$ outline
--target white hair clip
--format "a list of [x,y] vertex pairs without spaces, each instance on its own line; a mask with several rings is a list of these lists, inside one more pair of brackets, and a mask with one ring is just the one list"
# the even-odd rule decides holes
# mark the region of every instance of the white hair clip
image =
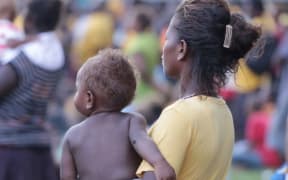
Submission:
[[230,48],[232,39],[232,33],[233,29],[231,25],[229,23],[227,26],[226,24],[226,29],[224,42],[223,47],[228,48]]

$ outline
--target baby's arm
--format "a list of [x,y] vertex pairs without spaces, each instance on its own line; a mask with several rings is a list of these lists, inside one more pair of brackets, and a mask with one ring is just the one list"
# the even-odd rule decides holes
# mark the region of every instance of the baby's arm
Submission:
[[60,167],[60,174],[61,180],[76,180],[77,178],[77,173],[73,157],[69,143],[69,130],[64,137],[64,142],[63,146],[61,162]]
[[146,131],[146,122],[145,118],[139,115],[133,115],[135,116],[131,119],[130,126],[129,135],[131,143],[132,144],[134,148],[141,157],[154,167],[155,171],[155,174],[158,180],[176,180],[176,175],[173,169],[162,155],[156,145],[149,137]]
[[7,43],[7,46],[10,48],[17,48],[17,47],[22,45],[31,41],[36,40],[37,36],[33,35],[28,35],[30,36],[26,36],[24,39],[18,40],[20,39],[9,39]]

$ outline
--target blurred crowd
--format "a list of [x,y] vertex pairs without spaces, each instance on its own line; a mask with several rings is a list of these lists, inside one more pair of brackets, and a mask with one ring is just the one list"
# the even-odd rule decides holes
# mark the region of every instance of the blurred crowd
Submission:
[[[179,1],[173,0],[62,0],[62,10],[59,23],[55,31],[63,46],[65,60],[64,69],[54,94],[49,100],[46,119],[49,123],[48,127],[50,134],[54,160],[57,165],[60,161],[61,141],[63,135],[70,126],[79,122],[84,118],[74,109],[73,99],[75,88],[75,79],[77,70],[87,59],[95,55],[100,50],[107,47],[121,48],[129,58],[137,71],[138,83],[135,97],[132,103],[122,111],[129,112],[139,112],[143,114],[150,125],[156,120],[163,107],[175,100],[178,89],[176,80],[168,79],[163,72],[161,62],[161,51],[165,38],[165,33],[170,19]],[[221,89],[221,94],[231,109],[234,120],[236,140],[233,157],[233,164],[250,168],[278,168],[288,157],[288,153],[285,154],[286,123],[288,116],[288,84],[285,79],[288,78],[288,3],[283,1],[239,0],[229,0],[233,12],[243,13],[247,19],[257,25],[261,26],[263,35],[261,42],[264,51],[258,52],[258,48],[253,49],[241,62],[236,74],[228,74],[229,78],[225,87]],[[28,4],[31,0],[16,0],[14,5],[8,0],[1,0],[0,5],[0,64],[4,65],[18,47],[35,40],[35,37],[28,34],[24,31],[26,22],[24,19]],[[51,42],[43,55],[49,57],[56,45]],[[39,52],[31,52],[31,56],[36,56]],[[49,23],[49,19],[43,21]],[[30,50],[37,51],[37,48]]]

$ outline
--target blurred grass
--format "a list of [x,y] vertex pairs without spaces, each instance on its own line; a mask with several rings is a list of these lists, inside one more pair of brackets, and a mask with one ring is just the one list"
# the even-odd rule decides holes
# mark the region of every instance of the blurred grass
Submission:
[[[229,180],[262,180],[261,178],[263,170],[254,170],[238,168],[232,167],[229,172],[228,179]],[[270,178],[268,177],[267,177],[268,180]],[[266,179],[266,177],[264,178]]]

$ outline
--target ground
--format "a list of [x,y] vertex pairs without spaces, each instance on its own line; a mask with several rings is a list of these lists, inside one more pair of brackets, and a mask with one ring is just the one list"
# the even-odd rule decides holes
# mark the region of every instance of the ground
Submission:
[[270,178],[273,172],[272,170],[255,170],[243,169],[232,167],[229,172],[227,180],[270,180]]

